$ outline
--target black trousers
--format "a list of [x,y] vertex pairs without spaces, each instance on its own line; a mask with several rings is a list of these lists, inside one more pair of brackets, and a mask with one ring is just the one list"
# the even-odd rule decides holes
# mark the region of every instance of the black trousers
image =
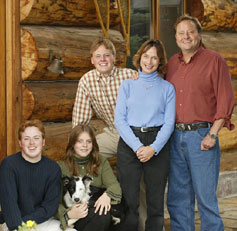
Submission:
[[[169,142],[166,144],[157,156],[153,156],[148,162],[141,163],[131,148],[120,138],[118,146],[117,163],[117,171],[124,198],[128,206],[128,209],[124,225],[124,230],[129,231],[138,231],[139,221],[139,213],[138,211],[139,205],[140,180],[143,172],[144,174],[144,180],[146,193],[147,213],[147,218],[145,226],[145,231],[162,231],[164,223],[164,195],[169,168]],[[135,130],[134,133],[140,140],[145,147],[153,143],[156,138],[158,131],[143,133]]]
[[109,211],[105,216],[104,214],[100,215],[99,216],[99,212],[95,213],[94,214],[95,209],[90,207],[87,217],[80,219],[74,224],[74,229],[78,230],[79,231],[108,231],[110,225],[111,217]]

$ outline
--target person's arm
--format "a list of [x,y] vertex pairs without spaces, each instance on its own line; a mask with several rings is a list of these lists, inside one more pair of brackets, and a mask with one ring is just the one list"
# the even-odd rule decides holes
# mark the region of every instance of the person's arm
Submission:
[[225,62],[223,58],[221,56],[217,56],[216,59],[216,63],[212,73],[213,84],[213,88],[215,93],[217,105],[217,108],[215,116],[215,120],[212,127],[211,127],[209,132],[204,138],[201,143],[201,150],[208,150],[215,146],[217,137],[219,132],[223,126],[225,126],[230,130],[234,129],[234,125],[230,123],[231,114],[232,114],[235,102],[234,95],[232,87],[230,73],[228,67]]
[[59,203],[61,186],[61,171],[59,167],[57,168],[52,170],[52,173],[50,178],[47,183],[47,187],[45,192],[44,199],[41,203],[38,208],[35,209],[32,213],[27,215],[22,218],[25,222],[28,220],[33,220],[38,224],[39,224],[47,220],[51,217],[55,215],[57,212]]
[[209,132],[204,138],[201,143],[201,150],[208,150],[213,147],[215,146],[218,134],[218,133],[221,129],[225,123],[225,119],[219,119],[214,122],[212,127],[211,128]]
[[103,184],[106,188],[106,192],[111,199],[111,203],[114,204],[116,204],[120,202],[121,201],[122,193],[120,185],[115,175],[114,174],[110,164],[108,160],[106,158],[102,163],[101,169],[102,179]]
[[[217,56],[217,59],[215,64],[215,68],[213,68],[212,75],[212,81],[216,99],[216,112],[213,125],[216,123],[214,122],[223,119],[224,121],[224,126],[228,128],[230,130],[234,129],[234,125],[230,122],[231,117],[235,103],[234,93],[233,90],[232,86],[230,73],[227,65],[225,61],[221,56]],[[218,121],[216,125],[212,127],[212,132],[217,132],[221,129],[223,120],[222,122]]]
[[16,177],[14,170],[7,162],[6,160],[3,160],[1,165],[0,168],[0,194],[1,208],[4,218],[5,221],[10,231],[18,228],[18,226],[22,224],[22,219],[20,210],[18,206],[17,180]]
[[170,84],[168,88],[166,97],[165,106],[164,119],[164,123],[159,131],[155,140],[151,145],[154,149],[156,151],[156,155],[157,155],[167,142],[169,139],[174,129],[175,120],[176,112],[176,95],[174,87]]
[[115,116],[114,123],[118,132],[122,138],[133,150],[135,152],[143,145],[140,141],[138,137],[136,137],[129,125],[127,121],[127,100],[129,96],[129,85],[128,80],[124,80],[121,85],[118,93],[115,111]]
[[78,85],[75,101],[73,109],[72,118],[72,127],[74,127],[79,124],[88,124],[92,116],[92,110],[90,98],[87,92],[86,87],[86,80],[82,78],[79,82]]
[[102,158],[101,161],[100,168],[100,172],[103,186],[107,189],[106,190],[98,199],[95,204],[95,212],[99,211],[100,216],[102,213],[107,214],[111,207],[111,204],[117,204],[121,201],[122,193],[120,185],[117,180],[107,159]]

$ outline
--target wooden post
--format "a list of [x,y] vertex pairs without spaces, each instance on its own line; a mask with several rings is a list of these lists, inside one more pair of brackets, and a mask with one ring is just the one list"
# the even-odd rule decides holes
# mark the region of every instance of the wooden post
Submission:
[[7,138],[7,155],[14,153],[18,150],[18,142],[17,133],[19,125],[21,121],[21,104],[22,99],[21,86],[21,75],[20,37],[20,1],[16,0],[12,0],[10,1],[5,1],[6,7],[6,21],[5,25],[6,31],[6,101],[6,116]]
[[6,155],[6,113],[5,106],[6,108],[5,85],[6,74],[5,69],[5,59],[6,55],[5,51],[6,41],[6,34],[5,25],[6,21],[5,14],[5,5],[6,1],[4,0],[0,0],[0,55],[0,105],[0,160],[2,160]]
[[160,0],[153,0],[152,3],[152,38],[155,39],[159,39],[160,35]]

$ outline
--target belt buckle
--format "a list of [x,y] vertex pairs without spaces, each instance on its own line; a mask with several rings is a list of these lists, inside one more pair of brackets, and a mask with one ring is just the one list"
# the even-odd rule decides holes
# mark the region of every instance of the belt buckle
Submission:
[[181,131],[185,131],[185,125],[181,123],[177,123],[176,125],[177,129]]
[[142,133],[147,132],[148,132],[148,131],[146,127],[141,127],[141,132],[144,132]]

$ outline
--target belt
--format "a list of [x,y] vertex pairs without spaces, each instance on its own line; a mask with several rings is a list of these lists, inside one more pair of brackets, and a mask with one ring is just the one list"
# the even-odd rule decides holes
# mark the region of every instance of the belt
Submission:
[[201,128],[210,128],[212,125],[212,123],[206,122],[200,122],[198,123],[188,123],[190,124],[182,123],[177,123],[175,124],[175,128],[181,131],[187,131],[185,130],[189,131],[194,130]]
[[162,126],[152,127],[137,127],[131,126],[131,128],[133,131],[137,131],[141,132],[145,133],[143,132],[148,132],[159,131],[161,127]]

